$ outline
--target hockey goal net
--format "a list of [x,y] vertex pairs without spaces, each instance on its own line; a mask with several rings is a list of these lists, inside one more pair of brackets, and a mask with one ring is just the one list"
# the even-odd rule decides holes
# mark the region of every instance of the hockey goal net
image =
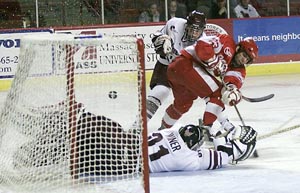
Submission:
[[145,73],[143,40],[131,37],[117,38],[107,37],[103,38],[95,37],[77,37],[65,34],[25,36],[21,41],[20,54],[18,68],[0,116],[0,190],[10,192],[133,192],[149,192],[146,121],[145,104]]

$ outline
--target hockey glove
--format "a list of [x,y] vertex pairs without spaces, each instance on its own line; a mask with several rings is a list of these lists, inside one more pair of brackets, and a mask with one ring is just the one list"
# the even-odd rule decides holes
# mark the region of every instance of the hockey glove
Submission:
[[228,66],[226,62],[222,57],[215,55],[214,56],[214,57],[203,63],[206,69],[211,72],[214,74],[212,75],[219,76],[225,74],[226,70],[227,72]]
[[155,52],[160,55],[160,56],[164,58],[169,54],[171,54],[173,50],[173,42],[172,40],[168,35],[159,33],[160,34],[154,34],[153,39],[152,37],[152,42],[154,46]]
[[236,133],[234,136],[232,142],[231,140],[233,151],[233,160],[236,161],[241,161],[245,160],[251,156],[255,149],[256,143],[257,132],[250,126],[241,126],[241,127],[237,129]]
[[257,132],[251,127],[249,126],[242,126],[238,127],[234,127],[232,130],[223,132],[221,135],[217,135],[214,139],[214,143],[215,147],[218,151],[222,151],[228,154],[228,155],[232,161],[232,163],[236,163],[236,162],[245,160],[251,156],[255,149],[256,143]]
[[224,104],[229,106],[233,106],[237,104],[241,101],[242,97],[242,95],[238,88],[234,85],[233,84],[229,84],[225,86],[224,86],[221,91],[222,98],[221,99]]

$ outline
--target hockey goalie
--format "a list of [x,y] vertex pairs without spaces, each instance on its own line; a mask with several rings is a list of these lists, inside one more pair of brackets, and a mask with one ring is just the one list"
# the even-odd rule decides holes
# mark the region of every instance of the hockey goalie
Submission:
[[[47,120],[46,124],[39,124],[44,125],[43,132],[36,136],[33,131],[23,131],[25,135],[30,135],[32,140],[23,144],[15,154],[14,160],[19,160],[14,162],[14,167],[21,169],[49,166],[62,163],[71,159],[68,154],[71,150],[79,153],[75,157],[75,165],[77,177],[90,176],[109,176],[129,174],[141,169],[138,164],[141,158],[141,148],[139,131],[124,131],[120,124],[104,116],[91,114],[84,109],[83,104],[77,103],[76,135],[70,135],[65,121],[67,114],[63,111],[64,103],[49,107],[45,107],[34,109],[29,109],[30,113],[18,115],[19,124],[27,123],[25,119],[35,119],[36,123]],[[190,171],[212,169],[220,168],[234,162],[246,160],[253,152],[255,148],[257,132],[251,126],[243,126],[237,127],[230,131],[219,132],[213,137],[215,149],[206,149],[201,146],[204,137],[203,133],[205,129],[201,125],[199,126],[189,124],[178,128],[174,127],[167,130],[156,131],[148,134],[148,159],[150,172],[181,171]],[[75,143],[73,147],[68,144],[68,136],[75,136]],[[39,116],[32,117],[34,114]]]

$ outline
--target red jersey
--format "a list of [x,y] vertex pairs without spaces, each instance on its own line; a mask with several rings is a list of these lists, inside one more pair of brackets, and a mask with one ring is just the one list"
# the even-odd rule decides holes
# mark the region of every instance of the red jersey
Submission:
[[216,73],[215,71],[211,71],[206,64],[210,61],[217,57],[222,60],[226,63],[227,67],[223,73],[223,79],[225,83],[230,83],[235,84],[239,89],[242,86],[246,73],[245,67],[234,68],[231,64],[234,58],[236,50],[236,44],[233,39],[233,38],[228,35],[223,34],[216,36],[208,36],[200,38],[194,45],[186,47],[185,49],[181,51],[181,54],[187,58],[191,59],[194,63],[203,67],[213,75],[216,76],[220,76],[220,73]]

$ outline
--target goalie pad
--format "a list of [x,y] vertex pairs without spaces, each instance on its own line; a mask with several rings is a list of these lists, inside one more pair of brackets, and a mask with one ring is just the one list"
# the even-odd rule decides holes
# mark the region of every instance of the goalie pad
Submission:
[[173,53],[173,41],[169,36],[165,34],[157,33],[156,35],[155,33],[152,39],[152,42],[154,46],[155,50],[155,52],[161,56],[161,57],[166,58],[166,56]]
[[238,127],[235,127],[235,129],[231,131],[225,131],[225,136],[224,133],[220,134],[214,138],[214,143],[215,147],[218,151],[222,151],[228,154],[228,156],[232,158],[232,161],[243,161],[249,158],[255,150],[257,133],[252,127],[248,126],[242,126]]
[[[125,132],[119,123],[107,117],[100,115],[95,115],[85,110],[84,105],[78,102],[76,109],[77,118],[76,123],[76,138],[71,139],[76,142],[77,151],[79,152],[77,158],[76,167],[79,175],[119,175],[133,172],[138,168],[132,167],[138,164],[128,164],[128,162],[135,163],[139,160],[140,150],[140,145],[138,142],[139,134],[129,133]],[[66,108],[65,102],[55,105],[42,107],[34,109],[28,109],[28,114],[18,115],[24,119],[34,119],[35,123],[39,123],[42,127],[39,133],[31,133],[34,131],[27,131],[23,133],[28,138],[14,153],[12,163],[15,169],[26,170],[32,168],[38,168],[44,166],[50,167],[51,166],[63,165],[69,163],[71,150],[69,129],[67,124],[68,118],[65,108]],[[111,157],[104,155],[111,154]]]

